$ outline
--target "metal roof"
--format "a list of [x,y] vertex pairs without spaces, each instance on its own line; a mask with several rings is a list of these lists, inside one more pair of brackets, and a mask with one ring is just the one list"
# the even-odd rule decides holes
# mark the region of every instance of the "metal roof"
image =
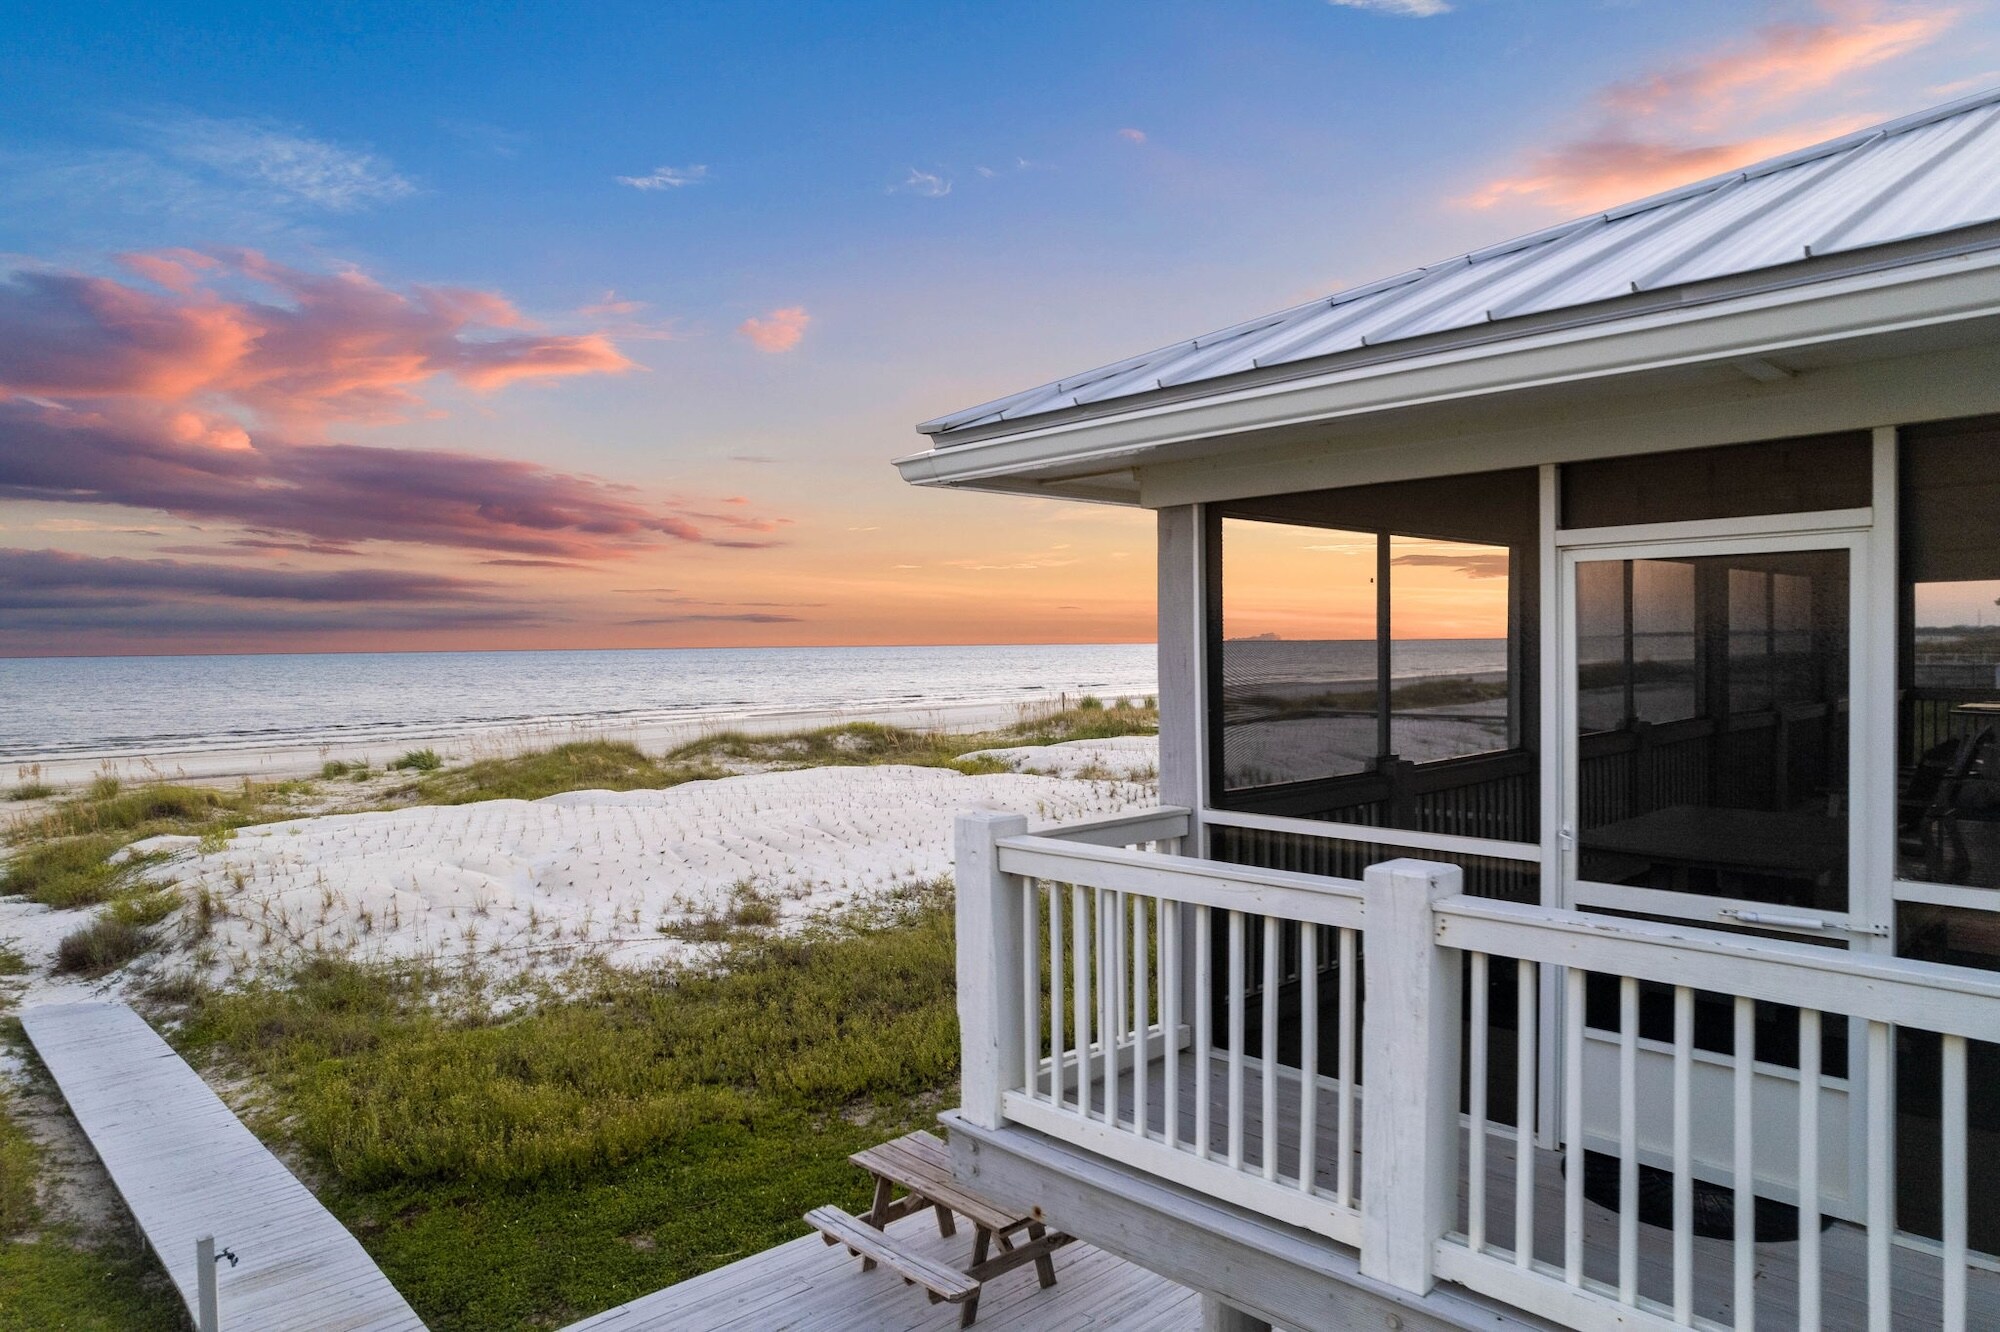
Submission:
[[950,434],[1336,356],[1458,330],[1504,331],[1505,323],[1716,279],[1734,277],[2000,220],[2000,87],[1862,131],[1125,360],[924,423],[917,428],[949,445]]

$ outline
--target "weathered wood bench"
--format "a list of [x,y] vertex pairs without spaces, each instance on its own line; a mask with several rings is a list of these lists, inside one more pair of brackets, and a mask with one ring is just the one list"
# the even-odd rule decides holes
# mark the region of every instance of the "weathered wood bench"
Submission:
[[[1007,1211],[964,1189],[955,1178],[946,1144],[933,1133],[919,1131],[852,1155],[849,1161],[870,1172],[875,1181],[872,1207],[864,1218],[852,1218],[875,1230],[878,1246],[893,1243],[881,1231],[891,1222],[927,1209],[935,1210],[941,1236],[955,1235],[954,1216],[965,1218],[976,1229],[970,1264],[955,1276],[972,1281],[971,1294],[953,1298],[911,1276],[904,1266],[852,1243],[848,1247],[862,1257],[865,1270],[879,1262],[918,1284],[925,1284],[933,1299],[962,1304],[961,1327],[971,1327],[977,1314],[979,1283],[1032,1261],[1043,1289],[1056,1283],[1051,1252],[1073,1240],[1068,1234],[1050,1233],[1039,1217]],[[940,1266],[899,1248],[899,1257]],[[831,1243],[837,1242],[826,1228],[815,1224]],[[820,1209],[815,1215],[839,1209]]]
[[821,1234],[828,1245],[843,1244],[869,1266],[879,1263],[902,1277],[906,1283],[922,1286],[933,1303],[971,1304],[978,1297],[980,1282],[967,1274],[908,1249],[881,1230],[839,1208],[825,1205],[806,1214],[805,1221]]

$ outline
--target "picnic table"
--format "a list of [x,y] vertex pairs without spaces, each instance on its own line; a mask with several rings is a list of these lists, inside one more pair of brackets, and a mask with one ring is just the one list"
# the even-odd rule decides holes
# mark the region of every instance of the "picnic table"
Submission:
[[[845,1244],[870,1270],[879,1263],[902,1275],[906,1283],[922,1285],[932,1301],[961,1305],[960,1327],[971,1327],[976,1317],[981,1282],[1032,1261],[1042,1288],[1052,1287],[1056,1280],[1051,1253],[1074,1238],[1061,1232],[1050,1232],[1038,1216],[1008,1211],[964,1189],[955,1178],[946,1144],[933,1133],[920,1131],[853,1154],[849,1161],[870,1172],[874,1180],[873,1202],[866,1216],[856,1217],[836,1207],[819,1207],[804,1219],[822,1234],[827,1244]],[[969,1264],[954,1270],[902,1247],[883,1231],[890,1222],[927,1210],[934,1210],[942,1237],[956,1234],[955,1218],[964,1218],[975,1230]]]

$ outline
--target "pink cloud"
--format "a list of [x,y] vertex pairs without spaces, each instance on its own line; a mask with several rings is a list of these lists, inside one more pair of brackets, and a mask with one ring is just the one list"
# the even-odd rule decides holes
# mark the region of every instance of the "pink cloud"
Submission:
[[1144,131],[1136,128],[1127,127],[1117,130],[1118,137],[1136,145],[1146,144],[1148,136]]
[[1460,202],[1479,209],[1516,200],[1583,212],[1661,191],[1859,128],[1878,118],[1875,113],[1804,113],[1803,104],[1818,94],[1849,88],[1855,76],[1932,43],[1960,19],[1957,9],[1916,10],[1875,0],[1821,0],[1815,19],[1763,25],[1741,44],[1671,63],[1600,89],[1587,116],[1588,130],[1529,156],[1518,168],[1488,181]]
[[791,350],[799,344],[812,318],[802,306],[776,308],[761,316],[750,317],[737,327],[737,331],[760,350],[769,353],[780,353]]
[[[0,286],[0,391],[60,398],[132,398],[167,404],[214,398],[298,429],[337,420],[388,421],[402,418],[422,404],[416,389],[441,378],[487,392],[521,380],[619,372],[632,367],[607,335],[536,332],[502,296],[477,290],[422,286],[398,292],[356,271],[317,275],[279,265],[253,252],[205,255],[185,250],[121,256],[122,265],[169,293],[163,295],[107,278],[25,270]],[[252,299],[217,289],[224,280],[278,299]]]

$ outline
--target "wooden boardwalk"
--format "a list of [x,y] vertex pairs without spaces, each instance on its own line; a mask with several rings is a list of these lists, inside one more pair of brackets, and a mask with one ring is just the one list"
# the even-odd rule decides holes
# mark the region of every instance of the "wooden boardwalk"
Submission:
[[197,1300],[195,1241],[206,1233],[238,1256],[239,1265],[218,1264],[218,1303],[222,1332],[422,1332],[423,1324],[355,1240],[289,1171],[137,1014],[124,1005],[92,1003],[29,1008],[20,1015],[24,1027],[118,1190],[192,1312]]
[[[811,1234],[573,1324],[563,1332],[776,1332],[786,1329],[839,1332],[956,1332],[960,1315],[957,1305],[929,1303],[924,1293],[883,1269],[865,1273],[844,1248],[826,1246],[818,1235]],[[1197,1294],[1086,1244],[1074,1243],[1056,1252],[1057,1286],[1042,1291],[1031,1264],[985,1282],[974,1332],[1050,1332],[1086,1327],[1118,1328],[1123,1332],[1195,1332],[1202,1320]],[[969,1226],[952,1239],[941,1238],[929,1212],[892,1222],[888,1229],[903,1244],[954,1266],[965,1262],[971,1242]]]

